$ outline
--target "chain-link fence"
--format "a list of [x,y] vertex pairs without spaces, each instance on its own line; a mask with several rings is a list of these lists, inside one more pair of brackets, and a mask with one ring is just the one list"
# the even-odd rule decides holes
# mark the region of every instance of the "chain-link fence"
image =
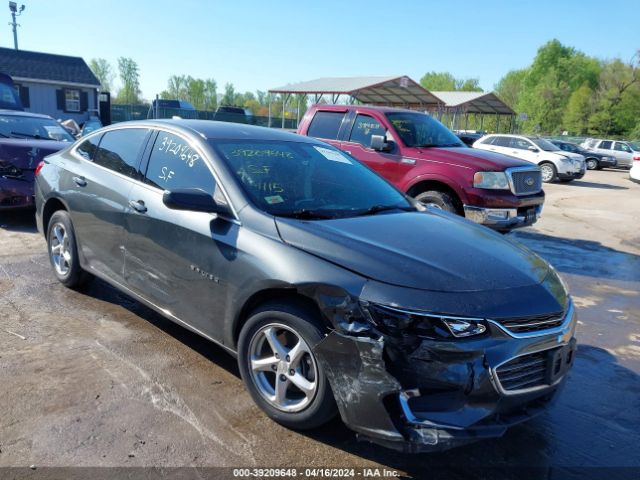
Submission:
[[284,128],[282,117],[271,117],[270,121],[268,116],[256,116],[248,114],[240,114],[225,112],[202,111],[185,109],[169,108],[159,108],[156,110],[147,105],[127,105],[113,104],[111,107],[111,119],[112,123],[116,123],[126,121],[159,118],[163,119],[177,117],[185,119],[191,119],[212,120],[256,125],[274,128],[297,129],[297,118],[284,118]]

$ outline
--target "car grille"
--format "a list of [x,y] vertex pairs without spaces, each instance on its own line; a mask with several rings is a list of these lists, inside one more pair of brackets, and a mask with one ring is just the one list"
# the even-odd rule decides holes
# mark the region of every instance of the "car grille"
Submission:
[[506,391],[513,391],[538,387],[546,385],[546,374],[548,366],[549,356],[549,350],[535,353],[518,357],[502,365],[496,369],[496,373],[501,386]]
[[542,188],[542,183],[541,172],[538,170],[529,170],[525,171],[515,171],[511,172],[513,190],[513,194],[520,195],[534,194],[540,192]]
[[514,333],[528,333],[557,327],[563,324],[565,312],[558,312],[553,314],[523,317],[512,318],[500,320],[496,320],[499,324]]

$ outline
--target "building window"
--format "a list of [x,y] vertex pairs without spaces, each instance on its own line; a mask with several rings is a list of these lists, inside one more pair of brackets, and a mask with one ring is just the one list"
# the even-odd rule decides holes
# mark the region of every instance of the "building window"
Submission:
[[65,111],[72,112],[81,112],[80,99],[80,90],[74,90],[66,89],[65,92]]

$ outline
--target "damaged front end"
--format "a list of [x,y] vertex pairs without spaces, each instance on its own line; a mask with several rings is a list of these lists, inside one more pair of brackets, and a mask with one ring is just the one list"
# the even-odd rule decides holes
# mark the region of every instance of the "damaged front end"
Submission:
[[[543,411],[563,384],[575,353],[575,312],[568,298],[564,309],[552,314],[511,315],[495,320],[483,316],[465,317],[442,314],[426,313],[426,308],[406,309],[377,302],[372,288],[361,299],[332,296],[329,291],[315,297],[335,328],[314,350],[325,369],[343,420],[362,439],[407,452],[418,452],[442,450],[485,438],[499,437],[511,426],[526,420]],[[432,294],[425,302],[442,306],[442,311],[448,311],[438,294]],[[458,293],[458,307],[464,304]],[[475,297],[475,305],[482,305],[482,301]]]

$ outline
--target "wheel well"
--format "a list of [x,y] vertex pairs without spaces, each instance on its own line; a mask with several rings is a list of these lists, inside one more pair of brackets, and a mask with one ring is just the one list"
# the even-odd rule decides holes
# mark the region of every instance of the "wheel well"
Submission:
[[66,210],[66,208],[62,202],[56,198],[52,198],[46,202],[43,209],[42,220],[42,226],[45,237],[47,236],[47,231],[49,222],[51,217],[56,211],[61,210]]
[[233,327],[233,347],[236,348],[240,332],[243,326],[248,319],[251,313],[260,306],[268,302],[283,302],[301,305],[313,309],[318,313],[318,317],[322,318],[320,310],[317,304],[308,297],[298,293],[295,289],[280,288],[276,289],[269,289],[258,292],[253,295],[246,301],[237,317]]
[[463,203],[455,190],[448,185],[442,182],[434,180],[425,180],[414,185],[406,192],[408,196],[414,197],[419,194],[428,191],[439,191],[451,195],[455,202],[459,214],[463,215]]

